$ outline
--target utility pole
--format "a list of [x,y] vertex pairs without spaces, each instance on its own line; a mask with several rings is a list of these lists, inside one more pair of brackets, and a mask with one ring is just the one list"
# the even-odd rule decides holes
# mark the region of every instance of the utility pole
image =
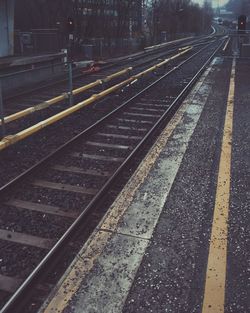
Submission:
[[70,17],[69,16],[67,23],[67,27],[69,35],[68,42],[68,64],[69,82],[69,90],[68,94],[69,98],[69,105],[72,106],[73,104],[73,75],[72,71],[73,71],[72,67],[73,57],[73,52],[74,34],[74,27],[75,29],[74,20]]
[[2,90],[2,84],[0,79],[0,112],[1,128],[2,138],[6,137],[5,136],[5,128],[4,113],[3,103]]

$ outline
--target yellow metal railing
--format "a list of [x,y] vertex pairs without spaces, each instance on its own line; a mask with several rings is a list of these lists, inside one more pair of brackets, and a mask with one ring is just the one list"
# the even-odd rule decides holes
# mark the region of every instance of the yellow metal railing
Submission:
[[[58,103],[68,98],[68,94],[66,93],[62,93],[62,94],[49,100],[43,102],[39,104],[28,108],[5,117],[4,119],[4,123],[9,123],[13,121],[24,117],[37,111],[43,110],[44,109],[50,106]],[[96,81],[89,84],[83,86],[72,91],[72,95],[77,95],[97,86],[110,81],[131,71],[133,67],[130,67],[123,70],[108,76],[105,78],[101,80],[96,80]],[[0,126],[2,123],[2,121],[0,121]]]
[[91,97],[63,111],[58,113],[53,116],[46,119],[28,128],[23,130],[18,133],[4,137],[0,142],[0,150],[2,150],[13,144],[22,140],[26,138],[44,128],[66,117],[88,105],[93,103],[116,91],[138,79],[159,68],[171,61],[183,55],[192,50],[192,47],[187,47],[187,49],[155,65],[144,71],[132,76],[124,81],[113,86],[97,94],[92,95]]

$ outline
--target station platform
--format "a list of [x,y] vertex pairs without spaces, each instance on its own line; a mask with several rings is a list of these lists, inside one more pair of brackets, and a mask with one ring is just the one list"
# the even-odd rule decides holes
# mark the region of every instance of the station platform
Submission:
[[219,57],[213,61],[156,142],[109,210],[101,222],[41,309],[40,313],[126,313],[147,312],[160,313],[164,312],[179,313],[250,313],[250,215],[249,211],[250,191],[250,85],[250,62],[246,59],[225,58]]
[[19,67],[23,66],[39,64],[54,61],[60,59],[64,56],[64,52],[58,52],[60,53],[47,54],[37,55],[23,56],[19,56],[1,57],[0,60],[0,70],[8,68]]
[[58,53],[50,54],[35,55],[25,56],[12,56],[8,57],[0,58],[0,78],[2,85],[2,90],[4,97],[12,96],[21,92],[25,89],[29,90],[37,86],[39,86],[43,83],[49,80],[57,79],[65,76],[65,67],[63,61],[65,55],[62,51]]

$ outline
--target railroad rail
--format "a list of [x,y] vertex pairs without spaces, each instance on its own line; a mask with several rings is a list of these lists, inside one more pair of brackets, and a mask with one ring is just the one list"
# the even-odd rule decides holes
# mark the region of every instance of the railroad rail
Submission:
[[[126,69],[133,67],[136,70],[144,67],[160,58],[163,58],[188,44],[191,45],[202,43],[208,37],[196,38],[191,37],[191,38],[179,40],[170,44],[165,44],[150,50],[139,53],[131,57],[125,57],[125,58],[106,65],[101,67],[98,66],[93,68],[93,71],[85,72],[81,73],[77,72],[74,76],[74,88],[73,95],[78,95],[90,89],[102,84],[107,83],[112,80],[127,73]],[[59,81],[52,82],[43,86],[36,87],[30,90],[7,97],[6,102],[5,109],[8,116],[5,117],[5,122],[8,123],[27,114],[46,108],[50,106],[61,102],[68,99],[67,85],[68,81],[64,79]],[[23,107],[28,107],[24,111],[19,109]],[[91,77],[97,77],[97,80],[93,81]],[[124,65],[128,66],[124,70]],[[210,35],[208,38],[212,38]]]
[[[144,71],[132,76],[125,80],[97,94],[92,95],[91,97],[59,113],[26,129],[14,135],[8,136],[4,138],[0,143],[0,151],[11,145],[27,137],[44,128],[81,109],[86,106],[91,104],[99,100],[129,84],[139,79],[155,70],[157,70],[171,61],[185,54],[191,50],[191,47],[187,47],[187,48],[175,55],[155,65]],[[103,83],[98,81],[97,82],[73,91],[75,94],[80,92],[79,89],[84,89],[91,88],[93,84],[95,86]],[[120,76],[120,75],[132,70],[132,68],[128,68],[118,73],[114,74],[114,77]],[[38,110],[42,109],[50,105],[47,101],[43,106],[39,105]],[[30,112],[30,111],[23,111],[16,114],[15,115],[16,118],[20,117],[20,113],[24,114]],[[111,78],[107,77],[106,81],[111,80]],[[14,119],[13,115],[9,120]],[[53,100],[54,102],[57,100]],[[32,111],[33,113],[33,106]]]
[[[171,67],[160,73],[150,83],[138,81],[135,77],[124,84],[129,89],[134,88],[134,94],[113,110],[85,130],[63,145],[44,159],[8,183],[0,189],[0,202],[2,206],[2,222],[0,234],[0,243],[4,251],[11,252],[12,257],[6,256],[3,266],[6,272],[0,276],[0,288],[2,292],[2,308],[1,313],[14,312],[32,312],[32,306],[27,305],[27,298],[30,301],[32,291],[49,290],[48,284],[44,286],[40,280],[53,267],[55,260],[59,259],[63,252],[89,218],[102,204],[108,192],[113,188],[122,173],[127,172],[146,152],[151,142],[175,112],[184,98],[217,52],[224,45],[225,39],[216,39],[200,49],[197,47],[180,56]],[[23,267],[15,263],[22,258]],[[169,91],[168,97],[166,93],[166,85]]]
[[[6,135],[11,135],[16,134],[27,128],[60,112],[68,108],[68,104],[65,100],[55,104],[54,102],[63,97],[60,96],[66,95],[65,91],[62,95],[58,96],[58,91],[56,97],[49,100],[42,99],[42,104],[40,101],[42,94],[38,100],[38,105],[33,105],[35,101],[34,99],[36,96],[30,96],[29,103],[28,105],[32,104],[32,106],[27,108],[27,105],[24,100],[20,99],[18,103],[24,105],[25,109],[6,117],[7,121],[12,122],[8,124],[6,126]],[[85,77],[87,85],[77,85],[76,94],[80,89],[83,93],[79,96],[78,94],[75,99],[76,103],[91,97],[93,93],[100,93],[105,88],[112,86],[112,84],[121,82],[124,76],[123,74],[127,72],[128,68],[124,68],[119,64],[118,72],[108,73],[108,76],[103,76],[104,73],[93,74],[98,75],[97,80],[93,82],[93,76]],[[144,70],[146,68],[146,64],[153,65],[158,62],[159,55],[157,55],[157,60],[155,60],[156,54],[153,58],[151,57],[147,60],[137,61],[134,67],[134,72],[131,72],[131,75],[136,75],[140,70]],[[17,148],[18,152],[13,150],[11,157],[10,154],[6,153],[8,159],[13,160],[13,155],[18,154],[23,161],[19,165],[24,164],[24,169],[26,165],[26,155],[23,155],[23,146]],[[196,39],[192,39],[193,47],[201,46],[206,44],[206,40],[214,41],[216,37],[209,36]],[[6,164],[2,165],[3,173],[1,173],[0,185],[2,184],[4,179],[6,180],[11,178],[9,174],[5,172]],[[161,58],[167,55],[172,55],[176,52],[176,48],[167,52],[161,52]],[[41,150],[41,156],[35,158],[43,158],[48,152],[42,149],[44,145],[42,143]],[[93,90],[88,88],[96,84],[98,85]],[[12,141],[12,137],[8,137],[8,141]],[[105,82],[100,85],[100,81]],[[2,159],[6,159],[4,154]],[[98,116],[95,111],[93,114]],[[17,119],[15,122],[12,118]],[[61,140],[58,145],[62,144]],[[28,159],[27,163],[31,164]],[[85,127],[89,127],[88,123]],[[19,167],[21,171],[21,166],[19,166]]]

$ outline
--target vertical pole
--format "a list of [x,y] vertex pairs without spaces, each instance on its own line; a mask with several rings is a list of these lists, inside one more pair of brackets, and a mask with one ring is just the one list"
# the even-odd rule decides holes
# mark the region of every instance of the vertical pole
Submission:
[[3,103],[2,90],[2,86],[1,81],[0,79],[0,114],[1,126],[1,130],[2,138],[6,137],[5,136],[5,132],[6,134],[5,129],[4,114]]
[[101,37],[100,44],[100,56],[102,60],[103,54],[103,40]]
[[68,64],[69,82],[69,105],[72,106],[73,104],[73,81],[72,64],[72,52],[73,37],[74,39],[73,34],[69,34],[69,43],[68,60]]
[[70,59],[68,63],[68,67],[69,79],[69,105],[72,106],[73,104],[73,81],[72,66],[72,60]]

